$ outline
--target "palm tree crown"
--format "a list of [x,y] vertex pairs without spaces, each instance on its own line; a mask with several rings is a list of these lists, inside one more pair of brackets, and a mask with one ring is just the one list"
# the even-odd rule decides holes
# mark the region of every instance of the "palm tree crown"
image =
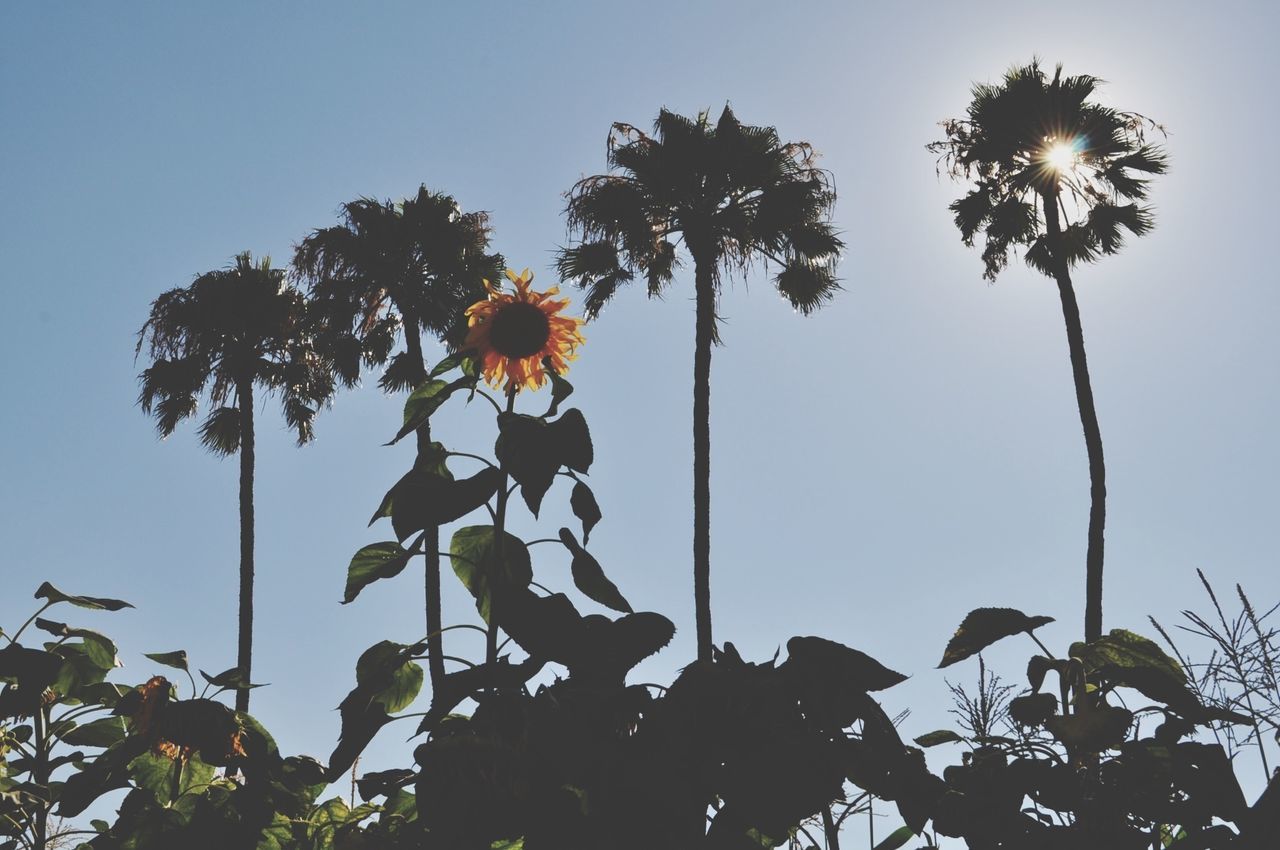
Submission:
[[284,417],[301,445],[314,438],[313,421],[319,407],[332,398],[333,378],[327,363],[316,353],[310,314],[303,293],[288,284],[283,270],[271,268],[269,256],[255,261],[247,251],[237,256],[230,268],[201,274],[189,287],[172,289],[154,300],[149,317],[138,335],[137,354],[145,349],[153,364],[142,372],[139,404],[146,413],[154,415],[161,436],[169,436],[181,421],[197,414],[202,393],[212,408],[199,428],[202,442],[216,454],[235,454],[241,442],[241,410],[227,403],[245,381],[281,395]]
[[557,263],[561,276],[587,289],[586,312],[595,317],[620,286],[642,274],[651,297],[662,293],[680,262],[678,242],[693,260],[695,276],[694,437],[694,576],[698,658],[710,662],[712,655],[709,571],[710,533],[709,388],[712,345],[717,341],[717,307],[722,271],[744,271],[755,259],[778,265],[773,284],[801,312],[808,314],[831,298],[838,289],[834,268],[842,244],[828,220],[836,197],[829,174],[816,167],[814,150],[805,142],[782,143],[774,128],[742,125],[727,106],[714,126],[705,112],[694,121],[661,109],[651,136],[628,124],[614,123],[608,138],[608,161],[612,173],[583,178],[568,192],[567,217],[580,242],[560,252]]
[[[1164,174],[1168,161],[1161,147],[1146,143],[1146,131],[1163,129],[1140,114],[1120,111],[1088,101],[1102,81],[1089,75],[1063,77],[1060,65],[1050,81],[1034,59],[1029,65],[1009,69],[1000,85],[976,84],[966,118],[941,122],[947,138],[928,145],[951,176],[973,181],[973,189],[949,206],[965,244],[972,246],[979,231],[985,235],[984,276],[992,281],[1006,266],[1011,246],[1026,245],[1025,261],[1046,275],[1056,276],[1046,224],[1037,201],[1052,196],[1065,221],[1061,234],[1061,259],[1069,267],[1117,252],[1124,244],[1125,230],[1140,237],[1154,226],[1150,208],[1136,203],[1148,197],[1149,180],[1144,175]],[[1069,201],[1075,216],[1067,215]]]
[[830,175],[816,166],[813,148],[806,142],[781,143],[775,128],[742,125],[727,106],[714,126],[704,112],[695,121],[661,109],[651,136],[628,124],[614,123],[608,138],[608,162],[614,173],[583,178],[569,193],[567,211],[570,228],[582,236],[580,244],[562,251],[557,261],[561,275],[587,288],[586,312],[595,317],[620,286],[643,274],[650,296],[662,293],[680,262],[676,244],[680,239],[697,266],[703,267],[718,288],[721,269],[742,269],[758,258],[776,263],[775,286],[797,309],[807,314],[829,300],[838,289],[834,264],[843,245],[828,221],[836,197]]
[[[466,337],[465,309],[486,296],[483,279],[497,280],[506,265],[501,255],[488,253],[490,229],[486,212],[463,213],[452,196],[430,191],[423,185],[415,197],[396,203],[363,198],[342,205],[342,224],[315,231],[295,248],[294,274],[307,282],[326,319],[325,341],[341,379],[350,386],[358,381],[362,361],[369,366],[388,364],[379,382],[387,392],[413,388],[426,376],[419,335],[425,330],[453,348]],[[397,328],[403,328],[407,350],[391,356]]]

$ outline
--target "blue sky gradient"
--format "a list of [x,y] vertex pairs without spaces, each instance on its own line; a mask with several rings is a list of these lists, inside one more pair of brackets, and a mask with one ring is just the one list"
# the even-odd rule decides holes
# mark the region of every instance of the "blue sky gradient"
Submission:
[[[846,292],[812,318],[793,313],[760,269],[726,286],[712,380],[712,581],[716,637],[760,661],[795,634],[819,634],[861,649],[914,678],[883,696],[890,713],[916,706],[903,729],[914,736],[946,724],[943,674],[932,669],[965,611],[998,604],[1059,618],[1041,636],[1061,648],[1081,633],[1089,478],[1055,286],[1016,260],[994,286],[982,281],[979,251],[963,247],[945,206],[963,189],[938,175],[924,145],[967,106],[969,87],[1033,56],[1108,80],[1102,100],[1167,124],[1171,172],[1156,183],[1157,230],[1075,277],[1108,465],[1105,626],[1149,631],[1145,617],[1205,607],[1194,572],[1198,566],[1225,590],[1238,580],[1266,607],[1278,600],[1279,289],[1266,257],[1274,248],[1280,113],[1274,101],[1276,6],[1260,3],[1032,4],[812,3],[176,4],[5,4],[0,10],[0,235],[5,331],[0,337],[0,522],[5,542],[0,626],[22,622],[42,579],[71,592],[128,598],[136,611],[60,616],[116,636],[130,681],[154,672],[139,653],[187,648],[195,665],[215,673],[234,662],[237,544],[236,463],[206,454],[189,424],[163,443],[138,408],[134,339],[153,297],[248,250],[287,263],[295,243],[357,195],[402,198],[424,183],[492,216],[497,250],[550,285],[554,250],[566,242],[562,194],[581,176],[602,171],[610,121],[649,125],[662,105],[686,114],[731,103],[740,118],[816,144],[840,194],[834,219],[849,247],[839,269]],[[272,401],[259,410],[257,617],[254,709],[286,750],[328,757],[358,652],[382,638],[410,641],[423,635],[420,573],[413,569],[339,606],[347,562],[356,548],[392,535],[364,521],[412,459],[412,443],[381,448],[398,427],[401,403],[368,381],[319,417],[315,444],[295,449]],[[694,656],[691,580],[691,403],[693,320],[690,271],[658,302],[626,291],[585,329],[588,341],[570,375],[597,445],[591,482],[605,514],[590,547],[633,605],[669,615],[680,629],[672,646],[638,670],[640,679],[665,681]],[[446,411],[435,434],[456,449],[488,454],[493,432],[486,405]],[[556,485],[541,524],[517,519],[515,531],[545,537],[567,522],[567,487]],[[407,764],[411,749],[393,727],[379,736],[362,768]],[[537,547],[536,579],[568,590],[568,555]],[[446,622],[476,621],[466,590],[446,575]],[[992,651],[988,663],[1017,681],[1031,643]],[[451,654],[480,656],[482,638],[463,631],[446,636]]]

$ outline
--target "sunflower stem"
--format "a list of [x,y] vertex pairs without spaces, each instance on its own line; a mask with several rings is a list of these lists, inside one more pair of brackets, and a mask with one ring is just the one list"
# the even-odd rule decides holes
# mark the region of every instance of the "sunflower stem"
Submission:
[[[509,473],[505,469],[504,465],[502,483],[498,491],[496,508],[494,512],[494,554],[495,574],[489,577],[488,585],[490,601],[488,631],[486,643],[486,663],[492,673],[487,692],[492,693],[494,688],[492,676],[496,666],[498,647],[498,627],[499,589],[498,572],[502,571],[504,563],[503,546],[504,542],[506,510],[510,492],[508,488]],[[518,388],[514,383],[509,381],[506,391],[506,414],[513,414],[515,398]]]

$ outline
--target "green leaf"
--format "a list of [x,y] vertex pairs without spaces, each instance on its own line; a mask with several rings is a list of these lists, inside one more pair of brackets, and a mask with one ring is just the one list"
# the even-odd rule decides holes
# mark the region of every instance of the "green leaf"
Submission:
[[590,487],[581,481],[577,481],[572,491],[570,499],[570,506],[575,516],[582,522],[583,532],[583,544],[587,545],[589,541],[589,534],[602,518],[602,514]]
[[1043,616],[1030,617],[1022,612],[1012,608],[980,608],[972,611],[967,615],[948,644],[938,668],[943,668],[976,654],[1002,638],[1023,632],[1030,633],[1037,628],[1055,620],[1051,617]]
[[874,850],[897,850],[902,847],[917,834],[908,826],[903,825],[896,830],[875,846]]
[[78,607],[94,610],[101,610],[116,611],[127,607],[132,608],[132,604],[117,599],[70,595],[56,589],[48,582],[43,582],[34,594],[34,598],[45,599],[51,604],[63,602],[67,602]]
[[1190,690],[1186,673],[1178,662],[1167,654],[1154,642],[1133,632],[1115,628],[1107,634],[1089,643],[1076,642],[1070,646],[1069,656],[1081,659],[1090,673],[1098,675],[1113,684],[1134,688],[1148,697],[1162,702],[1190,719],[1197,719],[1204,712],[1204,708],[1194,693]]
[[414,553],[392,540],[368,545],[360,549],[353,557],[348,568],[348,574],[342,602],[346,604],[352,602],[364,587],[379,579],[394,577],[404,569]]
[[414,432],[429,420],[430,416],[458,389],[474,387],[476,380],[473,376],[464,376],[450,383],[435,379],[429,379],[418,387],[406,400],[403,415],[403,425],[392,440],[385,445],[393,445],[409,434]]
[[450,558],[455,573],[475,598],[478,611],[487,624],[491,606],[491,591],[496,581],[511,587],[525,588],[532,580],[532,567],[528,550],[523,541],[507,532],[503,532],[501,558],[497,550],[494,526],[467,526],[456,531],[450,543]]
[[946,743],[957,742],[963,741],[963,737],[951,730],[941,729],[925,734],[914,739],[915,743],[924,748],[928,748]]
[[166,805],[176,798],[173,792],[176,772],[181,769],[181,762],[172,760],[154,752],[146,752],[129,762],[128,772],[136,786],[152,793],[160,804]]
[[559,537],[564,546],[569,549],[572,554],[571,572],[575,586],[587,597],[606,607],[624,614],[633,613],[633,609],[614,584],[605,575],[598,561],[581,546],[568,528],[560,528]]
[[185,650],[176,650],[176,651],[161,653],[150,653],[144,654],[144,657],[162,665],[184,671],[189,671],[187,654]]
[[126,732],[123,718],[114,716],[101,718],[86,724],[80,725],[60,736],[64,743],[75,746],[107,747],[125,738]]
[[421,646],[400,644],[390,641],[382,641],[366,650],[358,659],[356,668],[357,688],[368,695],[370,703],[378,704],[390,715],[409,706],[416,698],[424,681],[422,667],[410,659]]
[[[435,367],[431,369],[428,378],[434,379],[452,370],[461,366],[465,369],[467,365],[467,361],[471,360],[474,352],[469,350],[457,351],[447,356],[437,363]],[[473,378],[475,374],[468,372]]]
[[89,629],[72,627],[65,623],[37,618],[34,624],[40,629],[54,635],[62,637],[82,637],[87,652],[92,661],[105,669],[110,670],[119,665],[116,646],[113,641],[104,635]]
[[101,663],[102,657],[100,650],[90,649],[91,644],[82,643],[64,643],[55,647],[50,643],[51,651],[64,659],[56,681],[51,686],[56,693],[63,697],[78,700],[82,689],[102,682],[107,674],[112,668]]

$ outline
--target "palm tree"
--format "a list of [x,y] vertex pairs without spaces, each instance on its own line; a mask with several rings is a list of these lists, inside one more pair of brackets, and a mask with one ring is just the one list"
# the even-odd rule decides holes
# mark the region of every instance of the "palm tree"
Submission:
[[[334,385],[331,369],[315,350],[308,307],[302,292],[287,284],[284,270],[271,268],[270,257],[254,261],[248,251],[237,256],[229,268],[201,274],[189,287],[170,290],[153,301],[149,317],[138,335],[137,354],[145,348],[152,364],[141,373],[139,403],[145,413],[154,415],[160,435],[167,438],[181,421],[196,414],[203,395],[211,408],[199,430],[202,443],[217,455],[240,454],[240,571],[237,663],[244,685],[251,681],[254,564],[254,516],[253,493],[255,453],[254,410],[255,385],[281,396],[285,420],[296,433],[299,446],[313,439],[313,421],[319,406],[330,400]],[[249,689],[237,689],[236,710],[248,711]]]
[[581,179],[568,194],[567,213],[570,229],[580,238],[577,245],[562,250],[557,258],[560,275],[587,289],[586,311],[593,318],[621,285],[643,275],[650,297],[664,292],[681,261],[677,242],[693,261],[696,303],[694,377],[694,575],[698,658],[711,660],[710,559],[710,372],[712,345],[718,342],[717,305],[723,272],[744,271],[753,260],[777,263],[776,288],[805,315],[827,302],[838,289],[834,264],[843,245],[828,221],[836,197],[829,174],[816,167],[814,149],[806,142],[781,143],[775,128],[742,125],[727,106],[714,125],[705,112],[693,120],[661,109],[651,136],[628,124],[614,123],[607,142],[610,173]]
[[[422,346],[422,332],[430,333],[450,349],[461,345],[466,333],[465,309],[486,296],[483,279],[497,280],[506,266],[502,255],[487,253],[491,229],[486,212],[463,213],[453,197],[421,187],[415,197],[395,203],[364,197],[343,205],[340,225],[315,231],[295,248],[294,275],[306,282],[325,320],[324,342],[333,359],[339,377],[348,388],[358,383],[362,364],[385,367],[378,384],[387,392],[414,389],[427,378],[427,365]],[[426,528],[425,600],[429,671],[435,688],[444,676],[438,528]],[[418,451],[425,453],[432,442],[428,422],[417,430]],[[403,330],[404,350],[392,355],[397,329]]]
[[1162,149],[1145,141],[1146,132],[1162,127],[1142,116],[1089,102],[1101,81],[1088,75],[1063,77],[1060,65],[1050,81],[1034,59],[1029,65],[1010,69],[1000,85],[975,85],[966,118],[943,121],[946,138],[928,145],[952,177],[973,181],[973,189],[950,205],[964,244],[972,246],[979,231],[985,235],[984,277],[991,281],[1005,268],[1011,246],[1024,246],[1026,263],[1057,282],[1065,322],[1077,401],[1086,444],[1091,484],[1091,502],[1086,562],[1085,640],[1095,640],[1102,632],[1102,583],[1106,488],[1103,449],[1087,365],[1079,310],[1070,274],[1072,267],[1121,250],[1127,232],[1140,237],[1154,227],[1151,208],[1135,203],[1148,197],[1149,175],[1165,173],[1168,161]]

